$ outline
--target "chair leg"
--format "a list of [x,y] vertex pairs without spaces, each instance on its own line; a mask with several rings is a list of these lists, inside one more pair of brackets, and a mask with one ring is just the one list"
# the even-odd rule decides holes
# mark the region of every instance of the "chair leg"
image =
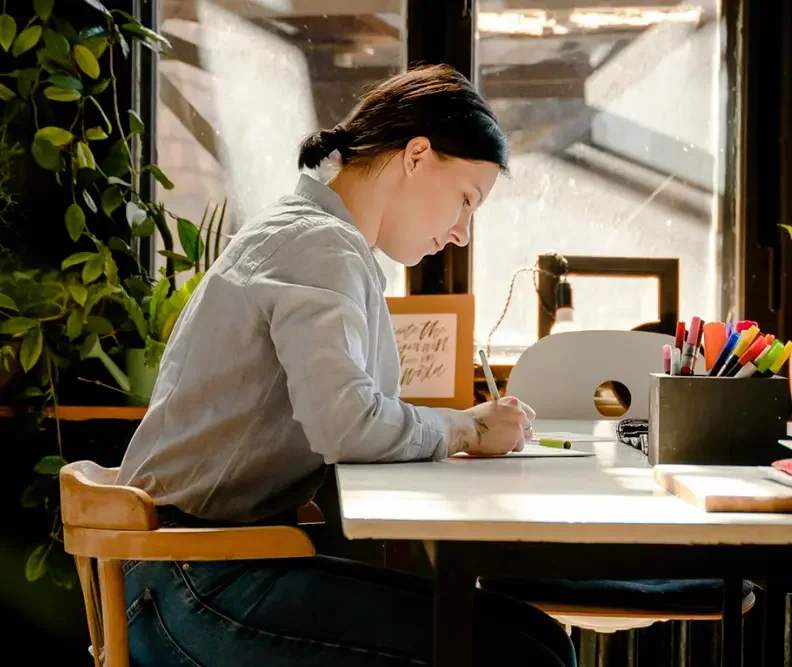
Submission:
[[93,570],[91,557],[74,556],[83,595],[94,660],[94,667],[101,667],[102,663],[100,657],[103,650],[103,640],[102,636],[100,604],[97,597],[96,583]]
[[105,656],[104,667],[129,667],[128,635],[125,602],[124,583],[121,561],[115,560],[105,560],[99,559],[98,568],[102,605],[105,646]]

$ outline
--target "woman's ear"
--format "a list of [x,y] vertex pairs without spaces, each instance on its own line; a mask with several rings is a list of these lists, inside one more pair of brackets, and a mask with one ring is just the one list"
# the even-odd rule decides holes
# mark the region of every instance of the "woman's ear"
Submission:
[[416,137],[410,140],[405,148],[403,156],[403,165],[406,173],[411,174],[423,163],[425,163],[431,154],[431,144],[428,138],[424,137]]

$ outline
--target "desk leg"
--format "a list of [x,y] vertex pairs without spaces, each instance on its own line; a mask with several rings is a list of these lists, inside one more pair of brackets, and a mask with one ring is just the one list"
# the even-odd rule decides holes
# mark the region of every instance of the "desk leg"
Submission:
[[730,578],[724,581],[723,613],[721,647],[721,667],[741,667],[742,663],[742,580]]
[[473,667],[473,616],[476,576],[470,572],[464,557],[452,542],[437,542],[434,562],[435,576],[434,625],[434,667]]
[[785,658],[786,602],[787,591],[785,582],[777,581],[768,581],[765,586],[764,605],[763,634],[762,648],[763,650],[762,667],[784,667]]

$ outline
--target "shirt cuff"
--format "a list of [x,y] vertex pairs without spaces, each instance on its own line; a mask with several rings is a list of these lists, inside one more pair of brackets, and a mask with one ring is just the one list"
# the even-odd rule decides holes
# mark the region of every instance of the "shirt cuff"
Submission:
[[422,428],[420,459],[443,459],[448,457],[448,426],[446,421],[439,411],[425,406],[417,406],[415,410]]

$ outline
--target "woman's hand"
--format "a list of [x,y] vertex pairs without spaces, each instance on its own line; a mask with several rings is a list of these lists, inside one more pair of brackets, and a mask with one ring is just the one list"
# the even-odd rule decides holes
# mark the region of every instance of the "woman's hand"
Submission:
[[535,418],[535,412],[527,405],[512,397],[505,397],[497,401],[481,404],[464,411],[448,410],[442,411],[449,425],[449,456],[463,451],[472,455],[504,455],[512,451],[522,451],[526,441],[531,439],[533,434],[531,421]]

